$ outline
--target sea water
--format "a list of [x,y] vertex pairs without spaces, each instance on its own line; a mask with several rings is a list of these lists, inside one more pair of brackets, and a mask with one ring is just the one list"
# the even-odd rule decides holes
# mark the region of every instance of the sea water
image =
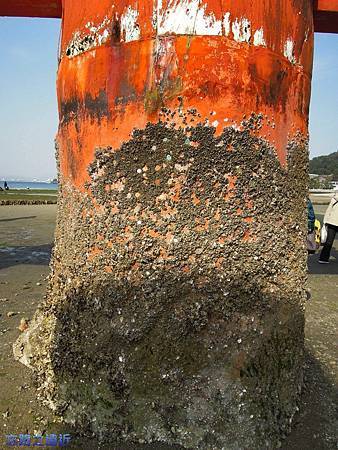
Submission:
[[[57,190],[58,188],[58,184],[54,183],[44,182],[39,182],[17,181],[8,181],[7,179],[7,183],[10,190],[15,189],[28,189],[32,190],[37,189],[42,190]],[[0,181],[0,187],[4,188],[4,181]]]

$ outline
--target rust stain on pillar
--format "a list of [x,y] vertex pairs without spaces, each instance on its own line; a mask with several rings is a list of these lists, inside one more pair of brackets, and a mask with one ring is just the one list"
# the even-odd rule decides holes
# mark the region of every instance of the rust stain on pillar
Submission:
[[313,12],[310,0],[263,0],[259,2],[176,0],[117,1],[64,0],[60,67],[58,73],[59,128],[57,143],[61,182],[58,219],[48,298],[38,311],[32,325],[16,345],[16,357],[35,369],[41,388],[41,396],[70,423],[90,430],[103,439],[115,438],[140,442],[161,441],[190,448],[276,448],[281,436],[289,430],[302,382],[303,336],[306,269],[305,242],[305,200],[307,193],[307,134],[313,46]]

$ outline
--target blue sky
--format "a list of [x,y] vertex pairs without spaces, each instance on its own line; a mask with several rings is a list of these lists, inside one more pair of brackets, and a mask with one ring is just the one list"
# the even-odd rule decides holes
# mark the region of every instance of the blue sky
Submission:
[[[0,145],[1,153],[0,178],[45,179],[55,176],[54,143],[58,120],[55,86],[57,63],[57,50],[60,28],[60,20],[34,19],[0,18],[0,51],[1,59],[0,82]],[[315,40],[315,53],[310,122],[310,149],[311,157],[338,151],[338,35],[317,34]]]
[[311,99],[310,110],[310,156],[312,157],[331,153],[338,150],[338,34],[327,34],[319,33],[315,35],[315,49]]

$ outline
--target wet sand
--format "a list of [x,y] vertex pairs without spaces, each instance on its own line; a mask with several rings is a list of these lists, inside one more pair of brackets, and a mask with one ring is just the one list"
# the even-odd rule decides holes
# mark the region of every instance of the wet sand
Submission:
[[[0,449],[7,449],[5,434],[69,433],[74,435],[75,431],[59,422],[51,412],[36,402],[36,390],[29,370],[13,359],[12,345],[20,333],[18,328],[21,318],[31,318],[45,292],[49,270],[48,265],[52,245],[56,211],[56,205],[42,205],[20,206],[0,206],[0,411]],[[335,410],[337,387],[337,352],[336,341],[338,286],[338,241],[336,240],[331,264],[326,266],[317,264],[318,255],[309,256],[309,287],[311,291],[311,297],[306,306],[306,334],[305,339],[306,351],[305,384],[301,399],[300,410],[293,423],[293,432],[281,443],[284,450],[323,450],[336,448],[336,439],[335,432],[337,425]],[[78,439],[68,448],[88,450],[101,448],[118,449],[168,449],[173,447],[157,444],[150,446],[131,446],[111,444],[105,447],[99,447],[95,441],[88,439]],[[325,212],[326,206],[319,205],[314,207],[319,216]]]

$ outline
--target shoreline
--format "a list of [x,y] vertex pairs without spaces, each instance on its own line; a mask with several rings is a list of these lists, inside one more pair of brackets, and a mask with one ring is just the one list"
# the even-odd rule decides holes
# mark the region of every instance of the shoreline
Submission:
[[53,200],[18,200],[12,199],[14,200],[0,200],[0,206],[22,205],[46,205],[57,204],[57,199]]
[[58,196],[58,190],[53,189],[13,189],[9,191],[0,191],[0,206],[15,205],[41,205],[56,204]]

